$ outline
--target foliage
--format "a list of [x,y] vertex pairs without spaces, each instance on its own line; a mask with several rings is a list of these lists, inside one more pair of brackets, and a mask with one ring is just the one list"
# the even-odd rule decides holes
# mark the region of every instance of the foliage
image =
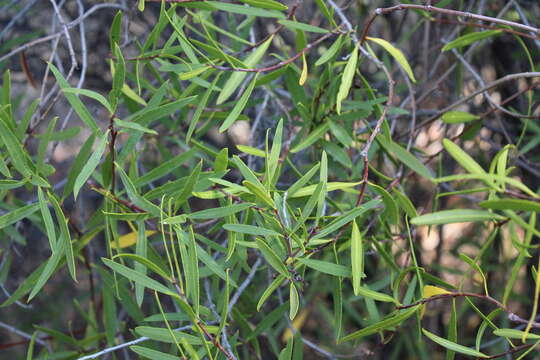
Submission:
[[[537,175],[538,128],[533,106],[538,100],[537,88],[539,30],[510,15],[461,12],[457,1],[442,1],[435,7],[407,4],[372,11],[359,4],[348,12],[366,15],[364,28],[356,32],[343,10],[330,0],[287,6],[276,0],[261,0],[147,3],[139,1],[139,11],[158,14],[150,32],[131,43],[126,37],[128,14],[120,9],[110,24],[109,37],[110,91],[75,86],[59,58],[45,65],[57,84],[58,95],[80,119],[80,126],[48,111],[40,98],[23,110],[12,88],[12,73],[5,58],[0,111],[0,238],[1,250],[0,282],[8,295],[0,307],[24,312],[27,303],[41,306],[40,298],[49,299],[53,284],[74,289],[72,299],[60,306],[73,309],[78,331],[68,327],[68,318],[53,329],[35,323],[26,358],[91,359],[116,353],[116,358],[182,359],[297,359],[343,355],[397,357],[434,358],[434,353],[473,358],[492,358],[515,354],[533,356],[540,343],[536,314],[540,289],[536,217],[540,209]],[[442,106],[422,112],[422,100],[432,92],[419,48],[407,49],[405,43],[421,37],[421,25],[397,32],[382,31],[379,21],[394,25],[407,15],[422,25],[444,18],[462,25],[447,44],[436,39],[438,54],[456,59],[454,92]],[[477,76],[466,58],[496,39],[514,40],[521,70],[487,83],[480,77],[475,89],[462,89],[466,70]],[[429,152],[414,141],[434,123],[448,133],[436,139],[441,151]],[[16,267],[20,249],[32,258],[36,248],[47,248],[47,260],[32,262],[33,270],[22,278]],[[53,159],[58,146],[80,137],[89,134],[67,166]],[[515,124],[486,149],[485,128],[495,132],[494,118]],[[248,143],[221,142],[249,120]],[[488,90],[504,86],[508,93],[502,101],[494,100]],[[487,21],[484,30],[480,23],[462,23],[461,18]],[[464,109],[479,94],[485,102]],[[433,235],[439,243],[429,251],[427,239]],[[517,96],[522,101],[503,108]]]

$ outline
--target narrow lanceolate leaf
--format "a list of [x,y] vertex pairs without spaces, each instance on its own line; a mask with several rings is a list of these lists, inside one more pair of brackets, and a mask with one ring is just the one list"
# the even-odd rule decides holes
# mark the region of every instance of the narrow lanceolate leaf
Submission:
[[110,268],[116,272],[137,283],[139,283],[145,287],[166,294],[173,294],[172,290],[169,290],[167,287],[143,274],[127,267],[123,265],[102,257],[102,261]]
[[218,131],[222,132],[226,131],[237,119],[240,114],[244,109],[248,101],[255,86],[258,76],[258,72],[253,78],[247,88],[244,92],[220,127]]
[[258,302],[256,307],[257,311],[260,311],[260,309],[271,294],[287,279],[287,277],[283,275],[278,275],[275,280],[266,288]]
[[226,224],[222,227],[226,230],[241,233],[243,233],[255,236],[280,236],[280,233],[273,230],[260,227],[251,225],[237,224]]
[[157,135],[158,133],[157,131],[153,130],[138,124],[138,123],[127,121],[122,120],[117,118],[115,118],[114,123],[117,127],[122,128],[133,130],[137,131],[154,135]]
[[339,342],[340,343],[357,339],[368,336],[399,325],[418,311],[420,305],[418,305],[411,308],[391,315],[379,321],[360,330],[346,336],[340,339]]
[[[222,207],[203,210],[191,213],[186,215],[188,218],[200,220],[204,220],[225,217],[231,215],[244,210],[252,206],[252,203],[244,203],[240,204],[236,204]],[[163,223],[167,223],[166,219]]]
[[465,169],[472,174],[482,174],[482,175],[486,174],[485,170],[469,155],[453,142],[447,139],[442,139],[443,145],[447,152]]
[[352,84],[357,65],[358,57],[358,51],[359,45],[357,44],[354,49],[349,58],[344,70],[336,100],[336,109],[338,114],[342,113],[341,112],[341,104],[343,100],[347,98]]
[[488,200],[480,202],[479,205],[483,208],[498,210],[504,210],[527,211],[531,211],[540,212],[540,203],[534,201],[518,199],[499,199],[497,200]]
[[[233,94],[244,79],[248,73],[244,72],[237,71],[232,73],[232,74],[223,87],[221,92],[217,100],[217,105],[224,103]],[[274,37],[272,36],[267,40],[245,59],[244,63],[246,67],[251,68],[258,64],[261,59],[271,43]]]
[[328,122],[326,122],[315,129],[303,140],[300,143],[293,147],[290,151],[291,153],[295,153],[300,151],[306,148],[314,143],[324,136],[328,130],[330,126]]
[[419,216],[411,219],[411,224],[416,225],[433,225],[453,223],[459,223],[483,221],[501,221],[506,219],[505,217],[487,211],[466,209],[456,209],[454,210],[445,210]]
[[24,157],[25,151],[21,144],[9,126],[8,127],[2,118],[0,119],[0,138],[5,146],[13,165],[17,170],[20,173],[25,177],[30,177],[32,173],[28,166],[27,167],[25,156]]
[[302,54],[302,63],[303,63],[301,75],[299,79],[299,85],[302,86],[304,85],[307,79],[308,73],[308,67],[305,54],[306,53]]
[[397,300],[390,296],[386,294],[372,290],[369,288],[365,286],[360,286],[358,289],[358,295],[375,300],[375,301],[386,302],[391,302],[397,305],[401,305]]
[[38,197],[40,209],[45,226],[51,250],[55,248],[56,242],[56,236],[54,224],[52,218],[50,211],[48,207],[48,202],[45,197],[42,189],[38,186]]
[[346,266],[325,261],[312,259],[303,258],[299,258],[298,261],[303,264],[310,268],[320,272],[335,276],[346,277],[351,277],[351,272]]
[[354,294],[358,296],[360,290],[361,284],[361,280],[364,275],[364,253],[363,244],[360,232],[356,223],[353,219],[352,225],[351,240],[351,266],[352,274],[353,288]]
[[130,346],[130,349],[139,355],[145,358],[151,359],[170,360],[178,360],[178,356],[172,355],[152,349],[140,346]]
[[341,49],[342,40],[344,35],[340,35],[328,49],[323,54],[315,63],[315,66],[319,66],[322,65],[330,60]]
[[502,30],[489,30],[485,31],[470,33],[459,37],[445,45],[442,49],[442,51],[447,51],[456,48],[460,48],[481,40],[498,35],[502,33]]
[[323,33],[321,34],[327,33],[330,31],[316,26],[315,26],[290,20],[280,20],[277,22],[291,29],[317,33]]
[[97,147],[95,151],[88,160],[81,170],[79,174],[75,179],[73,191],[74,191],[74,197],[76,198],[79,192],[82,187],[90,177],[98,165],[105,150],[107,143],[108,130],[105,134],[103,134]]
[[438,336],[422,328],[422,331],[426,337],[445,348],[455,352],[467,355],[482,358],[488,358],[487,355],[475,350],[456,343],[446,339]]
[[502,328],[493,331],[494,335],[507,338],[516,339],[522,339],[525,335],[527,340],[536,340],[536,341],[540,340],[540,335],[537,334],[527,333],[523,331],[515,329],[507,328]]
[[283,262],[273,250],[260,238],[256,238],[256,240],[258,247],[266,261],[277,271],[288,278],[291,276],[287,268]]
[[[89,111],[80,99],[75,94],[69,93],[65,93],[65,97],[84,123],[94,131],[100,130],[96,123]],[[49,62],[49,66],[55,77],[61,89],[65,89],[71,87],[67,81],[53,64]]]
[[392,44],[385,40],[380,38],[367,37],[366,39],[376,43],[384,48],[399,64],[405,71],[411,80],[412,82],[416,82],[413,72],[407,60],[402,51],[392,45]]
[[404,148],[397,144],[391,141],[387,141],[383,136],[378,136],[377,139],[386,150],[391,154],[395,156],[405,165],[420,175],[428,179],[432,179],[431,171],[417,158],[412,154]]
[[39,207],[39,203],[32,203],[34,204],[27,205],[12,211],[4,215],[0,216],[0,229],[4,228],[12,224],[29,216],[35,212]]
[[299,307],[299,295],[297,290],[293,282],[291,282],[290,285],[290,306],[289,317],[292,321],[294,319],[298,311]]
[[49,200],[54,208],[61,235],[60,241],[64,244],[61,245],[65,252],[66,260],[70,274],[75,281],[76,279],[76,271],[75,260],[71,238],[68,226],[68,221],[64,214],[63,210],[60,204],[54,195],[55,194],[49,194]]
[[275,134],[273,141],[272,147],[268,156],[267,165],[267,183],[271,183],[279,164],[279,159],[281,151],[282,140],[283,136],[283,119],[280,119],[276,129]]
[[452,124],[465,123],[473,121],[479,119],[480,117],[476,115],[461,111],[448,111],[442,115],[441,120],[445,123]]

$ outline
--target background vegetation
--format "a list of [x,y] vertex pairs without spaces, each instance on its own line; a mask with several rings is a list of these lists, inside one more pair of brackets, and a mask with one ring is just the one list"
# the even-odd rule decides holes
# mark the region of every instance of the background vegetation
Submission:
[[423,2],[313,0],[286,3],[275,0],[207,1],[17,1],[1,0],[0,9],[0,69],[3,75],[0,99],[0,357],[8,359],[268,359],[409,358],[432,359],[491,358],[538,359],[540,319],[536,316],[540,289],[537,214],[540,210],[539,181],[540,5],[535,1],[431,1]]

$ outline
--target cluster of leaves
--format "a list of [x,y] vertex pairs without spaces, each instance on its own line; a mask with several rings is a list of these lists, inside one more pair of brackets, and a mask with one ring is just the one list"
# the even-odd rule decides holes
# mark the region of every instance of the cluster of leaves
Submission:
[[[137,43],[137,56],[127,58],[121,45],[122,11],[115,17],[110,30],[112,88],[107,97],[93,90],[72,87],[56,65],[48,64],[62,93],[91,135],[84,143],[61,184],[52,183],[56,170],[49,160],[48,150],[78,134],[70,128],[57,131],[58,118],[51,118],[40,136],[30,126],[38,100],[18,120],[12,101],[10,71],[4,73],[0,114],[0,174],[2,258],[0,282],[7,282],[15,255],[8,248],[28,244],[18,224],[32,227],[49,240],[50,257],[23,280],[1,307],[12,307],[40,296],[51,281],[67,269],[77,289],[86,289],[74,304],[82,320],[84,336],[70,335],[37,325],[28,350],[28,358],[89,359],[108,354],[130,333],[141,341],[124,346],[145,359],[239,359],[260,358],[302,359],[305,350],[333,358],[333,352],[368,354],[385,345],[394,358],[406,352],[430,359],[426,338],[453,359],[456,353],[483,358],[511,349],[526,356],[540,344],[540,336],[534,333],[540,283],[537,266],[532,268],[535,295],[526,320],[510,310],[509,303],[530,257],[536,254],[536,215],[540,210],[540,195],[513,176],[515,153],[530,151],[534,145],[504,147],[483,166],[454,141],[473,138],[482,125],[482,117],[448,108],[440,114],[444,123],[469,125],[461,138],[441,140],[445,153],[459,165],[459,174],[445,175],[441,165],[436,175],[419,150],[400,140],[389,119],[410,118],[410,112],[393,106],[394,79],[386,77],[403,69],[403,82],[417,81],[404,53],[389,41],[375,37],[360,38],[336,23],[336,9],[323,0],[314,1],[324,19],[317,27],[295,19],[295,10],[273,0],[242,0],[243,5],[215,1],[162,3],[157,21],[144,43]],[[422,266],[422,249],[415,240],[416,227],[478,222],[475,255],[457,254],[467,270],[457,270],[460,281],[452,284],[441,275],[441,266]],[[409,195],[412,178],[438,189],[438,184],[455,184],[462,189],[437,194],[432,213],[419,214]],[[491,259],[498,256],[494,242],[509,239],[516,254],[510,272],[492,290],[486,275]],[[220,148],[211,141],[211,129],[226,132],[239,121],[252,117],[251,144]],[[436,303],[449,314],[446,333],[434,334],[425,321],[426,303],[445,298],[452,306]],[[441,50],[460,49],[501,33],[500,29],[463,34]],[[66,207],[78,206],[93,193],[99,195],[96,207],[84,220],[70,214]],[[458,208],[437,210],[445,198],[473,194],[484,200]],[[256,42],[250,36],[258,19],[274,20],[276,30]],[[108,114],[108,124],[102,125],[87,106],[96,103]],[[479,318],[475,339],[457,336],[468,331],[467,317]],[[53,353],[37,344],[43,333],[55,339]],[[362,70],[365,62],[375,63],[379,70],[373,75]],[[27,145],[30,137],[38,138],[36,153]],[[467,281],[474,272],[480,277],[480,285]],[[257,128],[261,116],[270,129],[266,131]],[[88,290],[82,284],[82,273],[90,275]],[[268,102],[276,102],[278,111],[268,111]],[[293,36],[295,44],[290,48],[283,39]],[[516,318],[526,329],[512,327]],[[430,17],[427,11],[417,10],[420,16]]]

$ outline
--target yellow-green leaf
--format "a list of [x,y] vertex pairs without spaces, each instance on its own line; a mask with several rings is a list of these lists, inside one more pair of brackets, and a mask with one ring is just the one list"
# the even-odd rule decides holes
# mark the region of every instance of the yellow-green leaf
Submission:
[[416,82],[413,72],[407,60],[402,51],[392,45],[392,44],[385,40],[380,38],[367,37],[365,38],[376,43],[381,46],[400,64],[407,74],[412,82]]

